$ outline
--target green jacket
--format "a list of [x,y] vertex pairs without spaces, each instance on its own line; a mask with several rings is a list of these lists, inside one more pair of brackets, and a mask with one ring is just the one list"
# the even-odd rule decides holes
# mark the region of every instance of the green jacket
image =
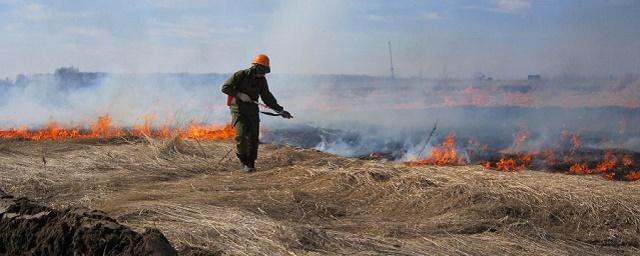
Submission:
[[269,90],[266,78],[264,77],[259,78],[254,76],[253,69],[249,68],[250,69],[241,70],[236,72],[223,83],[222,88],[222,92],[235,98],[230,106],[231,111],[235,113],[241,113],[249,115],[258,115],[259,111],[258,104],[242,102],[234,96],[240,92],[247,94],[253,101],[257,101],[260,96],[263,102],[269,107],[277,111],[282,111],[283,107],[279,105],[276,99]]

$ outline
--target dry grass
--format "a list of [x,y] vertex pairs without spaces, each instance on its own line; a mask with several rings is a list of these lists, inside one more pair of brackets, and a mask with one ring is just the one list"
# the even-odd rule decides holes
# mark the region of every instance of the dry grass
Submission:
[[258,162],[259,172],[252,174],[238,173],[232,154],[221,161],[233,144],[227,142],[181,141],[177,137],[167,140],[112,140],[49,142],[5,141],[0,143],[0,167],[4,173],[0,178],[0,188],[14,195],[35,198],[53,207],[84,206],[105,210],[122,222],[140,230],[146,227],[159,227],[178,248],[195,248],[234,255],[322,255],[326,254],[467,255],[523,254],[530,255],[567,255],[638,254],[640,237],[640,184],[609,181],[596,177],[576,176],[538,172],[503,173],[485,170],[478,166],[458,167],[408,167],[401,164],[341,158],[315,151],[283,146],[264,145]]

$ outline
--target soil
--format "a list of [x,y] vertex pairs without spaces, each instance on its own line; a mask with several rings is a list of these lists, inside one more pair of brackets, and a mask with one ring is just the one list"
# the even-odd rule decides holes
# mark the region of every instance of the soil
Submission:
[[0,190],[1,197],[0,202],[0,255],[176,255],[176,251],[160,231],[156,229],[149,229],[140,234],[122,225],[102,212],[78,208],[71,208],[60,211],[43,206],[24,198],[15,199]]

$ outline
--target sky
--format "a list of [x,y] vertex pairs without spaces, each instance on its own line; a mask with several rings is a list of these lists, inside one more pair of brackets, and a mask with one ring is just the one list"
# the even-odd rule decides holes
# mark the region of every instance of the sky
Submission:
[[0,78],[8,77],[12,79],[18,74],[49,73],[62,66],[74,66],[86,71],[141,73],[166,72],[226,73],[247,67],[255,54],[263,52],[271,56],[273,73],[312,74],[350,74],[385,76],[389,74],[388,41],[392,42],[394,67],[399,77],[471,77],[477,74],[506,79],[526,77],[529,73],[550,76],[568,74],[601,76],[640,72],[640,0],[401,0],[395,1],[373,0],[221,0],[215,1],[193,0],[98,0],[94,1],[0,0]]

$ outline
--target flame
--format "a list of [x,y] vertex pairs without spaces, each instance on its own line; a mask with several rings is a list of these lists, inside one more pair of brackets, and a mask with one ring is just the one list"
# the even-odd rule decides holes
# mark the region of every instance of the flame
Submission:
[[631,155],[629,154],[628,154],[623,157],[623,165],[626,167],[631,167],[633,163],[633,159]]
[[[594,168],[590,168],[586,162],[581,162],[573,164],[569,169],[569,174],[577,174],[582,175],[603,173],[608,174],[612,169],[616,167],[617,163],[617,158],[611,150],[606,150],[603,156],[603,160]],[[613,178],[613,176],[610,177]]]
[[195,122],[191,122],[188,128],[179,132],[181,137],[191,139],[205,139],[216,140],[233,138],[235,135],[235,130],[231,124],[227,124],[223,126],[215,125],[209,125],[211,126],[195,124]]
[[569,173],[574,174],[590,174],[590,170],[588,164],[585,162],[579,162],[581,163],[577,163],[571,166],[569,170]]
[[90,132],[87,136],[100,137],[114,137],[122,135],[122,130],[117,128],[111,127],[112,119],[108,114],[103,116],[99,116],[96,122],[90,125]]
[[570,155],[572,155],[576,152],[582,147],[582,143],[578,132],[571,132],[565,129],[563,129],[560,134],[560,142],[562,143],[569,142],[571,146],[570,149]]
[[533,159],[533,154],[520,154],[514,157],[508,157],[503,155],[500,160],[496,162],[495,167],[492,167],[490,163],[484,164],[485,168],[493,169],[508,172],[519,171],[527,168],[530,164]]
[[630,172],[624,176],[624,180],[629,181],[635,181],[640,180],[640,171],[634,171]]
[[153,129],[152,125],[155,115],[150,114],[145,116],[143,124],[129,129],[114,127],[112,124],[112,117],[108,115],[99,116],[96,121],[90,124],[88,129],[74,128],[65,128],[53,121],[49,122],[44,128],[37,130],[30,130],[25,126],[15,129],[0,130],[0,138],[9,139],[18,139],[41,140],[49,139],[53,140],[64,139],[108,138],[127,136],[148,136],[158,138],[168,138],[175,135],[185,139],[203,139],[216,140],[229,139],[235,137],[235,132],[233,128],[230,124],[222,125],[214,125],[198,124],[192,121],[187,127],[181,128],[171,128],[168,124],[168,120],[162,127]]
[[512,143],[509,147],[502,150],[503,153],[513,152],[517,152],[521,151],[522,146],[527,139],[528,139],[530,135],[529,132],[525,126],[521,126],[518,130],[513,136],[514,138]]
[[455,138],[455,133],[449,133],[445,138],[442,143],[436,146],[431,150],[430,154],[427,158],[419,160],[411,161],[407,162],[407,164],[412,166],[431,165],[439,165],[443,166],[458,165],[463,165],[467,163],[458,153],[456,149]]
[[[502,154],[501,158],[493,165],[489,162],[482,165],[486,168],[508,172],[523,170],[528,167],[533,159],[534,155],[533,153],[518,153],[520,151],[524,142],[528,139],[530,135],[528,131],[525,126],[521,126],[519,130],[513,135],[514,139],[511,146],[505,149],[501,150]],[[516,152],[517,154],[514,157],[512,154],[506,155],[510,152]]]
[[496,164],[496,165],[495,169],[500,170],[507,171],[507,172],[516,170],[517,164],[515,159],[507,158],[509,159],[501,158]]
[[151,136],[152,130],[151,132],[152,123],[155,118],[155,114],[151,113],[144,115],[143,120],[144,120],[142,125],[138,125],[133,127],[133,130],[134,134],[139,135],[144,135]]
[[608,171],[614,168],[617,164],[617,157],[613,154],[612,150],[606,150],[604,154],[603,160],[598,164],[594,171],[594,173],[603,173]]
[[[601,158],[597,161],[583,159],[587,155],[579,154],[582,144],[579,132],[561,131],[558,143],[554,147],[532,151],[522,151],[523,146],[531,134],[525,129],[521,127],[513,136],[513,141],[511,146],[493,153],[501,153],[499,160],[493,161],[479,159],[473,161],[487,169],[509,172],[520,171],[531,167],[532,163],[536,158],[536,166],[543,166],[558,171],[563,171],[568,174],[583,175],[599,174],[606,179],[631,181],[640,180],[640,172],[634,164],[635,155],[631,153],[621,154],[616,154],[613,149],[604,150]],[[427,165],[462,165],[467,164],[466,158],[461,157],[456,148],[454,133],[450,133],[440,144],[433,148],[429,155],[423,159],[407,162],[406,164],[414,166]],[[466,152],[472,156],[487,156],[488,146],[472,139],[467,139]]]

